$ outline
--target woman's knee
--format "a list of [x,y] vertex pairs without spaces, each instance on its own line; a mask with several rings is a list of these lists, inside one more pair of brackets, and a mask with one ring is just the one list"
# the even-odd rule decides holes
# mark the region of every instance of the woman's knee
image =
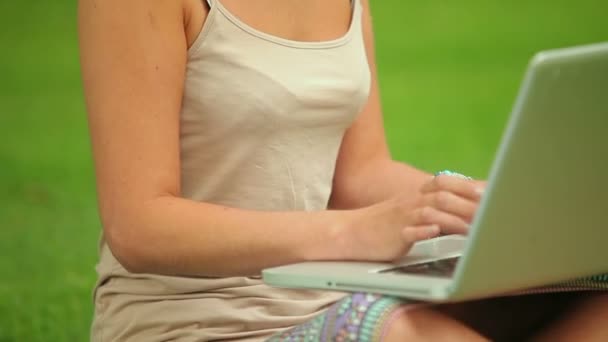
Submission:
[[403,306],[395,311],[390,319],[386,324],[383,342],[402,341],[486,341],[489,340],[464,324],[430,307],[413,307]]
[[534,339],[537,341],[608,341],[608,327],[605,323],[608,316],[608,294],[590,294],[581,297],[562,318],[555,322],[542,333]]

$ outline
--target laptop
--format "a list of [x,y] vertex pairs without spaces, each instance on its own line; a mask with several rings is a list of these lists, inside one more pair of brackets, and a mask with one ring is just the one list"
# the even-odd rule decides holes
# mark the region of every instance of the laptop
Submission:
[[405,257],[394,263],[336,262],[306,262],[263,270],[263,281],[277,287],[371,292],[433,302],[461,301],[505,294],[608,272],[608,42],[596,44],[539,52],[531,59],[492,167],[486,190],[467,236],[444,236],[417,243]]

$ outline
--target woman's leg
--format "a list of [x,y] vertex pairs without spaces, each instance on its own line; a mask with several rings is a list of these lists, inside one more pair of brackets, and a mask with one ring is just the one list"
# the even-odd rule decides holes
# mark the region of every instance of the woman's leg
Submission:
[[472,342],[489,340],[467,325],[437,310],[430,306],[415,306],[411,307],[403,306],[394,313],[394,317],[386,324],[382,342],[424,341],[468,341]]
[[577,293],[564,293],[516,296],[495,298],[451,304],[442,304],[438,305],[409,302],[393,297],[358,293],[347,297],[329,308],[326,312],[303,324],[272,337],[269,341],[277,342],[290,341],[356,341],[367,342],[388,341],[440,341],[444,340],[457,341],[512,341],[527,340],[557,319],[581,296]]
[[555,322],[540,334],[537,339],[539,341],[551,341],[555,342],[564,341],[583,341],[587,342],[602,341],[608,341],[608,294],[579,294],[580,298],[563,317]]
[[[451,340],[474,341],[485,339],[495,341],[517,341],[528,340],[559,320],[580,301],[581,293],[549,293],[544,294],[513,296],[492,298],[453,304],[445,304],[422,307],[406,306],[401,314],[400,319],[389,325],[389,331],[393,333],[393,337],[386,341],[398,340],[404,336],[410,337],[414,340]],[[584,312],[577,316],[580,320],[586,320],[586,315],[596,314],[598,318],[588,321],[589,325],[597,325],[597,328],[588,327],[589,335],[599,333],[606,334],[608,330],[599,326],[602,317],[596,312],[602,307],[604,317],[608,317],[608,294],[603,302],[594,303],[592,308],[583,305]],[[599,340],[608,341],[605,335],[598,335],[603,337]],[[565,338],[564,341],[577,340],[587,340]],[[552,336],[546,341],[555,341]],[[565,334],[561,330],[557,334]]]
[[529,340],[530,336],[535,335],[564,314],[580,296],[578,293],[554,293],[550,294],[542,294],[498,297],[452,304],[443,304],[436,307],[438,311],[464,324],[480,334],[487,337],[493,341],[514,341]]

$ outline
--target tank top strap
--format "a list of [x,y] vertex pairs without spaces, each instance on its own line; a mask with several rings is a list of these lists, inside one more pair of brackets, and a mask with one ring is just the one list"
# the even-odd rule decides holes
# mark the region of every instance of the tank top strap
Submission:
[[351,31],[359,32],[360,33],[362,29],[362,17],[363,7],[361,3],[361,0],[351,0],[351,16],[352,14],[350,26],[351,24]]
[[214,0],[205,0],[207,3],[209,7],[209,8],[213,8],[212,7]]

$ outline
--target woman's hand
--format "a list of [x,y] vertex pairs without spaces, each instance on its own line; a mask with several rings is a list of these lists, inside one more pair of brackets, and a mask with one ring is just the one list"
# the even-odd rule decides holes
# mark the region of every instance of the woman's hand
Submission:
[[432,178],[421,187],[421,195],[417,203],[417,207],[422,208],[426,208],[429,222],[439,225],[443,234],[466,234],[475,214],[482,195],[485,189],[485,182],[467,179],[456,176],[442,175]]
[[398,259],[407,253],[415,242],[435,237],[441,234],[466,234],[475,212],[484,189],[486,183],[450,176],[442,175],[431,179],[422,186],[418,199],[412,208],[411,195],[402,195],[375,205],[353,211],[338,234],[339,248],[344,253],[343,258],[353,260],[380,261],[388,261]]

